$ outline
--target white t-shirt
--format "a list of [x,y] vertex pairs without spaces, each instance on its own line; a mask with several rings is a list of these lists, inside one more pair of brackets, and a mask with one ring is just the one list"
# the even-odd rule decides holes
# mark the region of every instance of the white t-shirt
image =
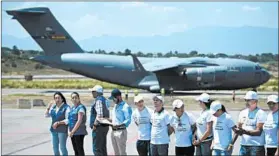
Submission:
[[152,110],[145,106],[145,108],[141,111],[140,112],[137,108],[133,111],[132,118],[133,119],[136,124],[137,122],[138,128],[138,140],[150,140],[151,138],[151,116],[153,112]]
[[191,125],[195,124],[194,123],[192,115],[186,112],[184,112],[180,118],[176,115],[176,112],[171,118],[170,125],[174,128],[175,132],[176,147],[188,147],[192,145],[192,132]]
[[230,143],[231,143],[232,139],[232,127],[236,126],[235,125],[234,121],[232,120],[231,115],[227,114],[228,113],[223,113],[222,115],[218,117],[212,116],[213,124],[213,131],[214,141],[214,145],[213,149],[226,150]]
[[[247,108],[243,110],[242,110],[239,115],[239,123],[242,123],[242,128],[245,130],[254,130],[256,129],[256,125],[260,123],[265,123],[266,119],[266,114],[262,109],[258,108],[253,111],[249,113],[249,109]],[[245,134],[244,133],[241,137],[241,145],[254,146],[263,146],[265,143],[265,139],[264,132],[262,132],[260,136],[252,136]]]
[[272,112],[271,112],[267,115],[267,119],[263,126],[263,129],[265,133],[265,139],[266,147],[277,148],[278,146],[278,142],[277,138],[278,140],[277,132],[279,128],[278,119],[278,111],[274,113]]
[[[211,122],[212,120],[212,116],[209,112],[209,110],[206,110],[201,112],[199,117],[196,121],[197,131],[197,138],[200,139],[202,138],[207,129],[207,123]],[[211,140],[213,139],[212,134],[212,133],[207,137],[212,139],[207,139],[203,140],[203,142],[206,141]]]
[[170,140],[169,138],[168,131],[168,126],[170,123],[170,117],[169,113],[165,110],[163,110],[163,111],[159,113],[155,112],[152,113],[151,120],[152,125],[151,134],[151,143],[154,144],[168,144]]

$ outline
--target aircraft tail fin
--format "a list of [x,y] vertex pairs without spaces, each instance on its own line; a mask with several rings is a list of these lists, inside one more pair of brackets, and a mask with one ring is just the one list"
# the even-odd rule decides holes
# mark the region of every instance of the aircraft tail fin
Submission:
[[136,71],[146,72],[145,68],[143,66],[136,56],[133,54],[131,54],[131,55],[133,59],[134,66]]
[[64,53],[80,53],[84,52],[68,33],[56,19],[48,8],[42,7],[37,7],[33,8],[29,8],[16,10],[8,10],[6,13],[13,16],[12,19],[16,19],[26,30],[31,36],[39,45],[44,51],[46,55],[60,55]]

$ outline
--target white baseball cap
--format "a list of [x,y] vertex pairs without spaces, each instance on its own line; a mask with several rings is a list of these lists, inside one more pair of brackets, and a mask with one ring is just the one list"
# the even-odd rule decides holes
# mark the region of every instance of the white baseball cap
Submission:
[[139,95],[134,97],[134,102],[137,103],[142,100],[143,100],[143,97]]
[[256,92],[254,91],[248,91],[245,96],[244,99],[247,100],[258,100],[258,96]]
[[269,95],[267,98],[267,103],[270,102],[278,103],[279,102],[278,95]]
[[207,102],[205,103],[209,102],[210,98],[209,94],[205,93],[203,93],[198,97],[195,99],[198,101]]
[[153,100],[158,99],[162,101],[163,102],[164,102],[164,98],[160,95],[157,95],[153,97]]
[[174,111],[176,108],[181,108],[184,104],[182,100],[178,99],[174,100],[172,104],[172,105]]
[[94,91],[99,93],[103,93],[103,87],[99,85],[95,85],[93,88],[89,88],[90,91]]
[[210,106],[210,112],[212,115],[216,113],[219,109],[222,109],[222,105],[220,101],[216,100],[217,101],[213,101]]

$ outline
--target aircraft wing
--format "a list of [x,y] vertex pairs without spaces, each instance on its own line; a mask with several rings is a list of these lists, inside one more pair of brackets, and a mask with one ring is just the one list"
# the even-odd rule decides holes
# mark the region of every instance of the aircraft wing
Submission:
[[171,61],[167,62],[163,61],[165,62],[154,62],[143,64],[144,69],[151,72],[159,72],[161,71],[173,69],[183,67],[183,68],[200,67],[214,66],[218,66],[217,64],[207,63],[191,62],[184,62],[186,61],[182,62],[184,63]]
[[167,63],[165,60],[158,60],[142,64],[135,55],[132,54],[131,56],[132,56],[135,68],[135,70],[140,71],[145,71],[152,72],[156,73],[170,70],[174,70],[180,68],[185,68],[198,67],[217,66],[218,66],[218,64],[212,63],[209,62],[196,60],[196,61],[189,61],[173,59],[173,61],[170,57],[170,59]]

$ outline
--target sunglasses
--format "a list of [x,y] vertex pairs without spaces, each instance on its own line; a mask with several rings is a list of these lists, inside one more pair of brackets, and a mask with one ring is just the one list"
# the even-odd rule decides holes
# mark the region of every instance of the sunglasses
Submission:
[[277,103],[272,102],[268,102],[267,104],[271,106],[273,106]]

